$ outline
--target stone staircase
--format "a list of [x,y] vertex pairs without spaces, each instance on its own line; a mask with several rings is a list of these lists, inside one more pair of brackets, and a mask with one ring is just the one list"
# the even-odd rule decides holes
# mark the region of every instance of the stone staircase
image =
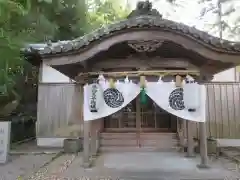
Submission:
[[115,133],[103,132],[105,133],[101,133],[100,140],[100,152],[133,152],[138,151],[142,152],[151,151],[176,151],[178,148],[178,141],[176,135],[176,133],[144,133],[146,132],[138,133]]

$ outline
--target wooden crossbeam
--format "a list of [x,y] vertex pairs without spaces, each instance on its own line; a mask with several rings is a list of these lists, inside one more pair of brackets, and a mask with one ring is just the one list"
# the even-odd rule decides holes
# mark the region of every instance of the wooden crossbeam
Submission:
[[158,76],[175,75],[190,75],[199,76],[200,74],[200,72],[195,70],[161,70],[157,71],[134,71],[116,72],[94,72],[80,73],[79,72],[78,77],[84,76],[83,77],[89,76],[93,76],[100,75],[114,77],[120,77],[127,76],[131,77],[146,76]]

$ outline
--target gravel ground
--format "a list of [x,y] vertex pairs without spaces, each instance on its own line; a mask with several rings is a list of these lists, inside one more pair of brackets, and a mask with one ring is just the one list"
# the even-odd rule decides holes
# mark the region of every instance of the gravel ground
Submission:
[[63,178],[62,175],[66,169],[70,166],[77,156],[75,155],[64,154],[53,161],[48,165],[41,168],[36,172],[29,176],[23,179],[26,180],[58,180],[69,179],[67,178]]
[[[54,157],[54,155],[38,155],[12,156],[12,161],[8,164],[4,166],[0,166],[0,180],[12,180],[16,179],[19,175],[26,174],[21,180],[105,180],[145,180],[147,179],[152,180],[176,180],[185,179],[187,180],[192,177],[197,178],[198,171],[185,174],[182,172],[166,172],[159,169],[158,171],[154,170],[139,171],[135,171],[134,169],[123,170],[107,168],[103,166],[104,156],[105,155],[101,155],[96,161],[96,166],[91,168],[87,169],[82,168],[82,153],[77,154],[79,155],[63,154],[52,161],[48,164],[44,166],[42,165]],[[227,176],[229,180],[236,180],[236,165],[227,159],[223,158],[219,158],[218,160],[210,158],[214,168],[212,170],[217,169],[227,170],[229,172]],[[202,179],[213,179],[216,173],[212,173],[211,174],[211,169],[204,172],[204,170],[201,174]],[[225,172],[216,171],[221,174]]]
[[[229,171],[227,176],[227,180],[237,180],[235,169],[234,171],[235,164],[230,161],[226,159],[222,158],[215,161],[217,162],[212,162],[214,165],[214,169],[205,171],[199,172],[198,171],[185,173],[181,172],[170,172],[151,170],[141,171],[137,171],[130,169],[125,171],[113,169],[105,168],[102,165],[103,156],[99,157],[98,162],[96,162],[96,166],[92,168],[86,169],[82,168],[82,154],[76,155],[68,155],[66,154],[59,157],[54,161],[49,164],[49,165],[42,168],[37,172],[33,174],[24,180],[114,180],[148,180],[146,179],[153,180],[177,180],[184,179],[189,180],[193,178],[196,180],[200,176],[202,180],[211,179],[216,179],[216,173],[215,171],[211,172],[213,170],[220,169]],[[217,173],[221,174],[225,172],[218,171]],[[220,175],[217,179],[224,180],[223,177],[219,179]]]
[[0,166],[0,180],[14,180],[21,176],[25,175],[38,169],[48,162],[52,160],[56,155],[57,154],[44,154],[40,155],[12,155],[10,156],[10,160],[7,164],[1,165]]

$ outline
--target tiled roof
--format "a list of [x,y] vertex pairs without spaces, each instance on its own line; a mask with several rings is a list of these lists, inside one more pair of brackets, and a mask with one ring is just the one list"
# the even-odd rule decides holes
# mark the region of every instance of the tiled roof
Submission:
[[[156,9],[152,15],[153,10],[148,10],[148,12],[142,13],[135,15],[134,11],[130,14],[129,18],[116,23],[98,29],[92,32],[74,40],[68,41],[60,41],[55,43],[39,44],[35,44],[29,45],[25,48],[24,52],[36,52],[43,56],[58,54],[62,54],[81,50],[92,43],[92,42],[97,41],[114,34],[124,30],[138,29],[140,30],[144,28],[155,29],[161,31],[166,31],[181,35],[187,37],[185,38],[190,38],[197,41],[203,45],[214,49],[217,51],[238,54],[240,54],[240,43],[223,40],[210,35],[207,33],[196,29],[196,28],[188,26],[183,24],[168,20],[162,18],[162,16],[157,14]],[[137,9],[135,13],[139,13]]]

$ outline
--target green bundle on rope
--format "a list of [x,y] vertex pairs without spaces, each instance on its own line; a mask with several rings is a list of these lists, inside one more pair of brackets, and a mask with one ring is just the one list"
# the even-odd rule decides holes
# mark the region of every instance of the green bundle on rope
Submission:
[[141,88],[140,95],[140,100],[141,104],[147,104],[147,97],[145,88]]
[[145,86],[146,88],[145,80],[145,76],[141,76],[140,79],[140,88],[141,86],[140,95],[140,100],[141,104],[147,104],[147,96]]

